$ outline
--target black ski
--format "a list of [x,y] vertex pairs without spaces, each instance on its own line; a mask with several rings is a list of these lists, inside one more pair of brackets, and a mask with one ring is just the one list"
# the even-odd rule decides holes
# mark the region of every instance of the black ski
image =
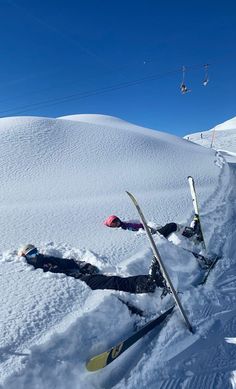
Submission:
[[158,317],[150,321],[142,327],[135,333],[121,342],[120,342],[107,351],[93,357],[86,363],[87,370],[92,371],[96,371],[101,369],[105,367],[112,362],[135,343],[145,335],[153,329],[158,326],[158,331],[159,333],[166,322],[167,319],[174,309],[174,305]]
[[[213,259],[214,261],[215,257],[211,258],[212,257],[205,256],[196,252],[192,250],[187,248],[180,245],[177,245],[172,242],[174,246],[175,246],[194,255],[195,258],[201,261],[207,266],[209,263],[210,265]],[[163,238],[163,237],[156,229],[153,233],[154,230],[149,228],[152,235],[158,234],[159,235]],[[164,237],[164,239],[169,239]],[[192,232],[192,228],[190,228],[191,230]],[[183,236],[185,236],[184,234]]]
[[205,272],[202,279],[198,284],[198,285],[202,285],[205,284],[211,271],[215,266],[218,261],[221,257],[216,257],[210,266]]
[[193,329],[189,321],[180,301],[176,291],[174,287],[166,270],[159,252],[153,238],[148,226],[146,220],[140,207],[137,201],[133,195],[129,192],[126,191],[126,192],[132,201],[135,207],[138,212],[142,222],[148,238],[155,258],[157,262],[160,267],[163,277],[164,277],[168,287],[170,288],[172,295],[183,317],[187,327],[191,333],[192,331],[193,333]]
[[209,268],[216,258],[216,256],[215,254],[211,256],[206,256],[198,253],[192,250],[187,248],[180,245],[176,245],[173,243],[174,246],[187,252],[188,252],[194,256],[198,261],[198,262],[203,269]]
[[184,248],[180,246],[179,247],[185,251],[189,252],[190,253],[197,259],[199,264],[202,269],[207,269],[211,268],[212,264],[215,260],[221,258],[215,255],[210,257],[206,256],[203,255],[195,252],[191,250]]
[[115,296],[119,301],[127,307],[131,314],[135,314],[141,316],[141,317],[145,316],[143,310],[142,310],[135,305],[128,301],[124,300],[119,296]]

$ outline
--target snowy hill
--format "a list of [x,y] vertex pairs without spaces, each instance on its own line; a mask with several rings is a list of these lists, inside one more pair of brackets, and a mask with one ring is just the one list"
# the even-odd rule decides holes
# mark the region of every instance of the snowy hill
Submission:
[[134,127],[135,126],[126,121],[119,118],[107,115],[95,114],[80,114],[76,115],[69,115],[58,118],[60,119],[71,120],[73,121],[84,122],[86,123],[99,125],[120,128],[125,128],[125,129]]
[[233,157],[232,161],[236,155],[236,117],[221,124],[217,125],[212,129],[208,131],[200,132],[185,136],[185,139],[188,139],[196,143],[209,148],[213,145],[213,148],[221,152],[222,155],[226,156],[227,160],[231,157]]
[[[1,220],[0,298],[2,311],[0,348],[1,352],[0,383],[4,389],[21,388],[90,388],[164,388],[226,388],[234,378],[232,362],[236,347],[232,345],[236,330],[233,302],[236,281],[234,277],[234,249],[235,213],[231,205],[235,195],[235,173],[233,164],[228,164],[219,152],[171,135],[137,126],[119,119],[102,115],[72,115],[61,118],[17,117],[0,119]],[[145,234],[106,228],[101,222],[110,214],[116,214],[125,220],[137,219],[137,215],[124,190],[128,190],[136,195],[150,223],[161,224],[172,221],[188,224],[194,214],[187,182],[187,175],[194,176],[198,191],[204,228],[209,252],[222,253],[222,259],[206,287],[194,288],[193,284],[199,274],[199,267],[195,257],[156,235],[156,241],[176,287],[185,293],[180,295],[191,321],[197,329],[195,336],[188,333],[177,310],[159,337],[148,336],[107,368],[94,375],[85,370],[85,361],[95,353],[103,351],[132,332],[136,319],[115,296],[120,295],[130,299],[149,315],[158,315],[168,302],[160,300],[160,290],[152,295],[136,295],[107,291],[91,291],[84,283],[66,276],[35,270],[18,258],[16,251],[20,244],[31,242],[37,245],[42,252],[55,255],[89,261],[105,271],[123,275],[146,274],[152,257]],[[205,367],[208,361],[209,368],[201,369],[201,362]],[[230,359],[226,356],[230,349]],[[229,344],[224,340],[227,335]]]
[[[87,122],[91,116],[77,115],[75,121],[70,120],[24,117],[0,119],[0,170],[2,181],[2,189],[0,193],[1,207],[1,218],[0,227],[2,249],[17,248],[21,243],[32,241],[37,244],[47,241],[66,242],[81,247],[86,247],[104,254],[111,254],[117,261],[118,257],[115,249],[110,253],[110,232],[102,227],[102,222],[110,213],[118,213],[121,217],[128,218],[137,217],[125,194],[125,189],[135,193],[146,208],[150,207],[152,219],[160,224],[174,220],[179,222],[190,217],[192,209],[186,182],[187,175],[191,174],[198,180],[202,196],[205,202],[209,194],[216,190],[221,171],[215,162],[215,152],[206,150],[179,138],[166,134],[132,125],[121,121],[99,116],[96,125],[97,116],[92,116],[92,123]],[[127,250],[127,239],[119,237],[119,250]],[[207,168],[203,175],[199,159]],[[131,252],[135,240],[134,237],[130,247]],[[175,205],[170,205],[174,196]],[[121,122],[121,127],[113,125]],[[105,241],[109,241],[107,249]],[[112,121],[112,126],[106,125]]]

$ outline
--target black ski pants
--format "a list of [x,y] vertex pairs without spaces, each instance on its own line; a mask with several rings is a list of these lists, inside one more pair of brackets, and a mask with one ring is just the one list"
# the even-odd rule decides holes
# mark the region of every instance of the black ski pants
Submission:
[[109,276],[101,274],[95,275],[84,275],[77,277],[82,281],[84,281],[92,290],[101,289],[110,289],[114,290],[127,292],[132,293],[147,293],[154,292],[156,286],[164,286],[163,285],[160,280],[160,285],[156,281],[156,285],[151,281],[149,275],[141,275],[126,277],[113,276]]
[[177,224],[175,223],[170,223],[166,224],[166,225],[162,227],[157,229],[158,232],[166,238],[172,233],[176,231],[177,229]]
[[84,281],[90,288],[94,290],[99,289],[109,289],[127,292],[133,293],[137,293],[137,287],[142,285],[147,293],[145,287],[149,280],[149,277],[146,275],[142,275],[126,277],[113,276],[109,276],[101,274],[96,275],[87,275],[80,277],[80,280]]

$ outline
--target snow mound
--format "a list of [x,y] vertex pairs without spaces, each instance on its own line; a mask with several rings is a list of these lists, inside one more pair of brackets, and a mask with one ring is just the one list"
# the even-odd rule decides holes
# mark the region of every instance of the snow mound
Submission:
[[[117,120],[117,126],[110,126],[96,123],[100,120],[114,123],[114,118],[92,115],[95,123],[57,119],[33,117],[17,117],[0,119],[0,132],[1,216],[0,227],[2,248],[14,248],[24,242],[34,242],[36,245],[49,239],[57,242],[66,241],[70,244],[84,246],[102,254],[111,255],[115,262],[120,256],[120,252],[135,252],[142,243],[142,238],[138,241],[120,232],[114,238],[112,249],[109,241],[111,232],[102,225],[102,221],[111,213],[116,213],[123,218],[135,218],[136,213],[125,194],[126,189],[137,195],[153,220],[161,224],[172,220],[181,221],[191,215],[192,208],[186,178],[189,174],[194,176],[202,191],[201,195],[206,199],[208,190],[214,192],[217,188],[219,177],[223,171],[216,163],[215,153],[169,134],[143,128]],[[84,115],[91,122],[91,116]],[[204,164],[204,173],[201,172]]]
[[96,114],[76,114],[74,115],[70,115],[59,117],[58,119],[70,120],[75,121],[84,122],[92,124],[103,125],[111,127],[118,127],[118,128],[133,125],[128,122],[122,119],[108,115]]

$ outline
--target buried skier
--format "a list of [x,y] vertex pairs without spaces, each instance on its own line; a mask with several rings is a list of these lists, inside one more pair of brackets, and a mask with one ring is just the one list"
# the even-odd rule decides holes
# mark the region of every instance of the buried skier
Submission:
[[[197,241],[201,241],[202,237],[199,220],[198,215],[195,215],[193,220],[191,223],[190,227],[185,227],[173,222],[172,223],[168,223],[163,226],[156,228],[149,227],[152,234],[158,233],[167,238],[174,232],[178,232],[188,239],[194,237]],[[118,217],[114,215],[110,215],[104,222],[107,227],[116,228],[120,228],[126,230],[137,231],[144,228],[143,224],[139,223],[127,222],[123,221]]]
[[39,253],[38,249],[33,244],[28,244],[19,250],[18,255],[25,258],[26,262],[36,268],[41,268],[45,272],[62,273],[80,280],[86,283],[92,290],[101,289],[109,289],[133,293],[153,293],[157,287],[163,288],[163,295],[169,292],[165,280],[162,275],[158,264],[156,260],[153,260],[150,267],[148,275],[140,275],[125,277],[111,275],[99,274],[99,269],[95,266],[87,262],[50,256]]

